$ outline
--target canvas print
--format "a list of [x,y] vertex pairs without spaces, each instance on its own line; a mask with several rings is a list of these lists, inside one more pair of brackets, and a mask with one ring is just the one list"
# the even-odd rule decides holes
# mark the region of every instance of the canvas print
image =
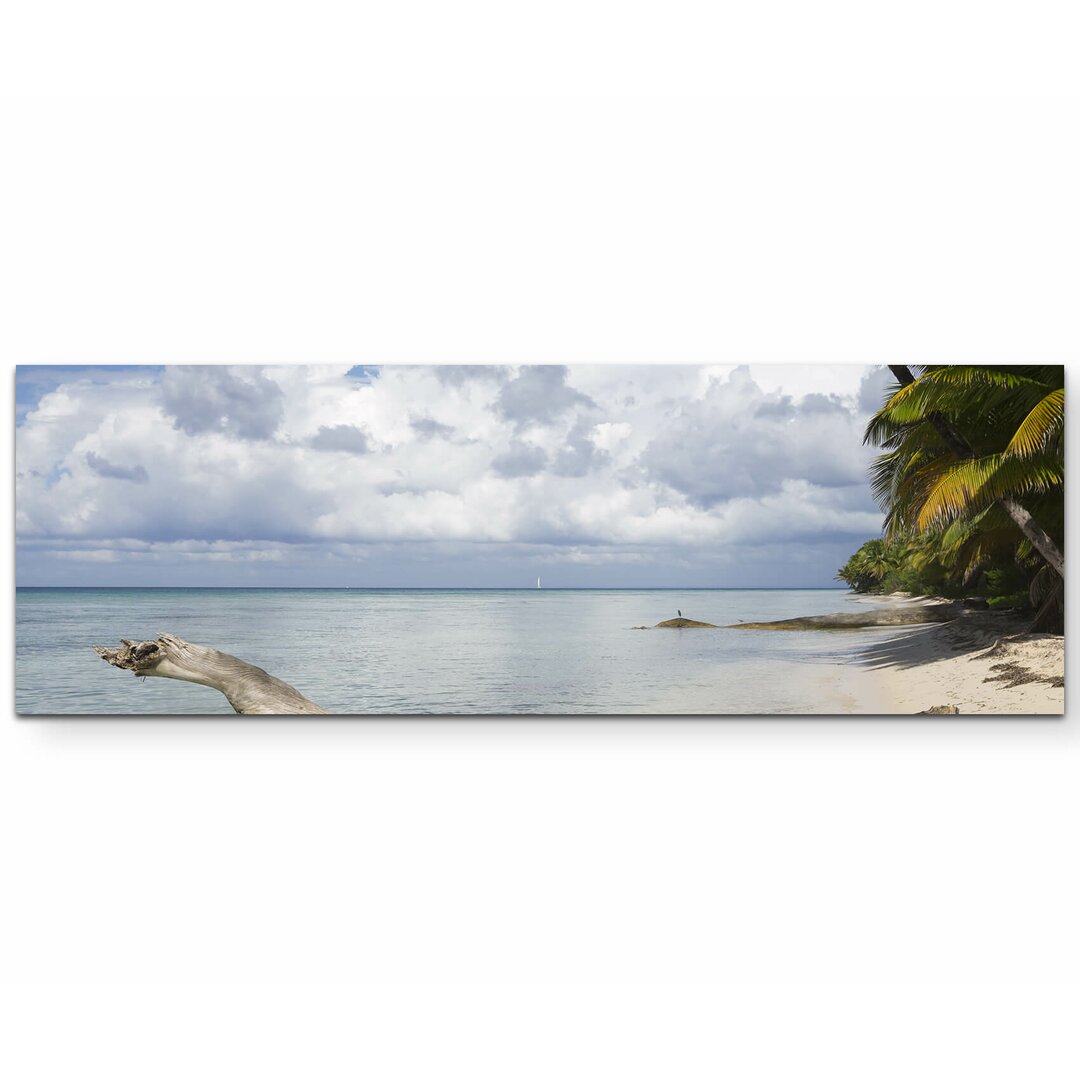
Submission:
[[770,365],[431,365],[399,366],[20,366],[16,371],[16,710],[19,714],[512,715],[845,715],[1061,714],[1064,704],[1064,370],[1062,366]]

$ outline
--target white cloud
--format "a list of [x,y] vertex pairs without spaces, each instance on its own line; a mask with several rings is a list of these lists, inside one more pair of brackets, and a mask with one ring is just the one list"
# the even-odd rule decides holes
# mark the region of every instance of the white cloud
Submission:
[[[110,372],[107,379],[58,368],[60,383],[27,408],[17,429],[17,526],[21,552],[92,562],[127,543],[179,565],[187,560],[248,563],[337,558],[355,561],[376,546],[387,560],[430,559],[433,544],[466,545],[438,558],[491,560],[491,543],[507,558],[532,559],[531,544],[583,566],[654,566],[665,549],[679,549],[682,558],[714,561],[717,546],[834,543],[852,546],[881,525],[866,486],[862,427],[882,379],[868,369],[655,366],[534,368],[383,367],[372,380],[351,378],[346,367],[182,368]],[[233,544],[236,548],[182,550],[183,545]]]
[[851,394],[810,392],[797,398],[778,389],[766,393],[746,366],[711,378],[700,397],[679,404],[665,424],[658,429],[639,460],[647,475],[681,492],[705,507],[731,498],[769,494],[781,489],[785,481],[803,479],[828,487],[863,484],[870,455],[860,446],[864,421],[856,407],[857,384]]

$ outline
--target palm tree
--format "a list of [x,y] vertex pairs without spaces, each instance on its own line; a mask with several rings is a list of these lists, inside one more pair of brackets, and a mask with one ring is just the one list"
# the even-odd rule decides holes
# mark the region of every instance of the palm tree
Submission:
[[899,382],[867,428],[865,441],[886,449],[872,467],[872,487],[886,514],[886,535],[912,534],[961,522],[976,528],[962,539],[982,538],[967,555],[976,557],[989,550],[990,533],[995,545],[1019,531],[1061,579],[1065,578],[1063,554],[1048,530],[1063,531],[1063,493],[1064,367],[1058,366],[973,367],[969,366],[925,366],[916,377],[907,366],[889,366]]
[[863,564],[866,573],[877,581],[884,579],[898,564],[897,558],[891,554],[888,545],[883,541],[874,541],[866,547],[872,548],[866,554]]
[[885,539],[878,538],[866,542],[854,553],[845,565],[836,575],[837,579],[844,581],[856,591],[865,592],[879,587],[883,580],[899,566],[901,560],[899,550]]

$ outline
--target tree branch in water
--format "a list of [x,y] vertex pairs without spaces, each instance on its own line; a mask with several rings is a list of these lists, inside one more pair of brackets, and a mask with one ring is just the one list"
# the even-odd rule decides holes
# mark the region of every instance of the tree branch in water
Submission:
[[307,699],[291,686],[261,669],[230,655],[208,647],[187,642],[173,635],[163,633],[154,641],[137,642],[121,638],[123,648],[113,649],[93,645],[95,652],[113,666],[131,671],[138,676],[173,678],[211,687],[223,693],[236,713],[273,715],[326,714],[325,710]]

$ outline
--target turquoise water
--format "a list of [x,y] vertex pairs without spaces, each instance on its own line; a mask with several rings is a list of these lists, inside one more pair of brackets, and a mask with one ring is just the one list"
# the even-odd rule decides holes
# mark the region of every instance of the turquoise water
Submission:
[[16,711],[22,714],[232,714],[226,699],[213,689],[162,678],[140,680],[99,660],[90,645],[116,645],[119,638],[149,639],[164,631],[229,652],[280,677],[328,710],[344,713],[526,714],[761,713],[820,711],[813,666],[850,661],[873,633],[776,633],[723,630],[633,630],[677,615],[720,624],[842,611],[858,600],[842,590],[395,590],[220,589],[18,589],[16,602]]

